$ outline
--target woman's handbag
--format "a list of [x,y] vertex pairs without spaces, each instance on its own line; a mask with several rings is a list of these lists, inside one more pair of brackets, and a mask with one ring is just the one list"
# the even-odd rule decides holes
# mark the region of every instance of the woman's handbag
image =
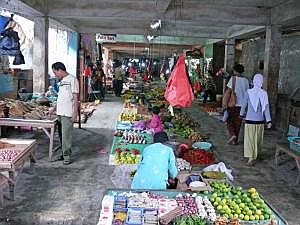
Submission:
[[225,90],[224,95],[222,101],[222,105],[224,109],[230,107],[235,107],[235,106],[237,102],[237,97],[235,93],[236,77],[237,76],[233,76],[232,83],[232,89],[228,88]]

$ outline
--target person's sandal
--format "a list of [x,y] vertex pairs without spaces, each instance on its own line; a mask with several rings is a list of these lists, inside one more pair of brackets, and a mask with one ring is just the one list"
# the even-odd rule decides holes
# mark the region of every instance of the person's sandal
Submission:
[[254,159],[250,160],[246,163],[246,166],[252,167],[255,166],[256,160]]
[[72,163],[72,160],[70,159],[64,159],[63,163],[64,165],[68,165]]

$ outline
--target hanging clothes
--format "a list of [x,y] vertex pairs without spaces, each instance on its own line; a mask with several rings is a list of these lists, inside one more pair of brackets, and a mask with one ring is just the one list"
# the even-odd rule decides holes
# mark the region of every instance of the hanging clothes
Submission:
[[13,65],[16,65],[25,64],[24,56],[23,56],[21,51],[20,48],[20,42],[19,44],[20,39],[18,35],[18,32],[14,31],[12,27],[8,27],[8,28],[1,32],[0,45],[0,55],[16,56],[13,62]]

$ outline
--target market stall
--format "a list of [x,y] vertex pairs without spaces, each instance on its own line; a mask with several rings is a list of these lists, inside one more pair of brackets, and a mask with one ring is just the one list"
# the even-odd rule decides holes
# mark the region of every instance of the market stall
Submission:
[[[51,160],[54,149],[54,137],[55,127],[57,120],[56,116],[49,114],[49,107],[32,102],[25,102],[17,100],[11,99],[5,99],[4,101],[0,101],[0,105],[3,105],[0,109],[0,126],[25,127],[35,128],[42,129],[49,139],[49,159]],[[1,128],[0,130],[0,136],[1,134]]]
[[[100,215],[98,225],[107,225],[112,224],[116,225],[127,224],[161,224],[190,225],[188,224],[201,225],[211,224],[218,225],[244,225],[248,224],[267,225],[286,225],[287,223],[273,207],[269,204],[253,189],[244,190],[240,187],[233,187],[226,183],[219,183],[220,187],[225,187],[230,189],[232,193],[239,190],[244,195],[251,196],[255,195],[257,204],[261,204],[261,209],[256,209],[254,216],[250,209],[244,210],[246,215],[244,213],[228,215],[222,211],[224,207],[226,212],[230,210],[241,211],[240,207],[244,209],[251,204],[240,203],[238,204],[233,195],[227,198],[228,202],[232,202],[232,206],[224,200],[226,198],[214,197],[217,193],[197,192],[164,191],[154,190],[124,190],[118,189],[108,190],[104,196],[102,201]],[[217,183],[213,185],[217,187]]]
[[0,176],[8,181],[9,185],[10,197],[11,200],[14,200],[16,180],[17,176],[17,170],[19,175],[22,170],[23,166],[26,160],[30,157],[30,162],[35,162],[34,152],[37,146],[36,140],[26,139],[27,140],[19,139],[8,139],[2,138],[0,141],[1,144],[0,149],[0,172],[8,172],[8,175],[6,177],[5,173],[0,173]]
[[[43,130],[48,137],[49,139],[49,159],[51,160],[54,149],[53,147],[54,139],[55,123],[56,125],[57,118],[56,118],[52,120],[42,120],[22,119],[4,118],[0,118],[0,127],[3,126],[25,127],[39,128]],[[48,130],[46,129],[50,129],[50,133]]]

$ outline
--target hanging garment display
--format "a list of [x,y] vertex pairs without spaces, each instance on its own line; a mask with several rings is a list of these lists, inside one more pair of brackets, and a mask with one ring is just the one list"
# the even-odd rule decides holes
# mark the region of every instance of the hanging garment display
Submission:
[[20,50],[20,45],[19,41],[20,41],[18,34],[18,32],[14,31],[12,27],[10,27],[1,32],[0,45],[0,55],[16,56],[13,62],[13,65],[16,65],[25,64],[24,56],[23,56],[21,51]]

